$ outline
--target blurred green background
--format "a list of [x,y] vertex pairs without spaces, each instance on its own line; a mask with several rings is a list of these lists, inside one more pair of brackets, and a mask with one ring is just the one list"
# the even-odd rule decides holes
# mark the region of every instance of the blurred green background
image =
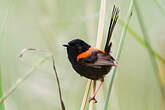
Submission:
[[[56,66],[61,84],[63,97],[67,110],[78,110],[80,107],[87,79],[79,76],[72,68],[67,58],[67,54],[65,49],[62,45],[75,38],[83,39],[92,45],[95,45],[96,41],[98,20],[100,4],[100,0],[23,0],[0,0],[0,67],[2,75],[2,85],[4,93],[8,91],[11,86],[15,83],[17,79],[21,77],[39,60],[46,55],[46,53],[40,52],[27,52],[21,60],[18,56],[21,50],[25,48],[37,48],[51,51],[55,54]],[[109,103],[109,109],[114,110],[165,110],[165,103],[160,91],[160,89],[155,76],[147,50],[141,45],[127,32],[126,38],[119,65],[117,69],[117,73],[113,87],[112,96]],[[5,110],[60,110],[60,104],[57,86],[52,66],[52,62],[50,58],[43,65],[18,87],[14,93],[5,100]],[[155,51],[165,58],[165,14],[163,14],[153,0],[138,0],[140,10],[144,17],[146,29],[148,31],[152,46]],[[120,19],[125,20],[129,4],[129,0],[123,0],[117,1],[111,0],[107,0],[106,17],[105,22],[103,46],[107,34],[111,12],[114,2],[120,5]],[[113,48],[112,53],[115,57],[122,29],[122,26],[117,23],[113,35]],[[142,36],[141,30],[134,10],[129,26],[133,28],[138,34]],[[105,98],[111,74],[106,75],[103,89],[99,92],[101,96]],[[161,74],[162,82],[165,80],[165,66],[157,59]],[[98,100],[95,109],[98,110],[102,110],[104,102],[104,100]],[[165,2],[162,0],[162,3],[165,7]]]

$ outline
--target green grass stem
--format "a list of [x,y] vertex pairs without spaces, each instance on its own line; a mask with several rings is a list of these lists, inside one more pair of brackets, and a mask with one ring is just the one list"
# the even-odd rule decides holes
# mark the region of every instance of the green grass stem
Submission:
[[[116,60],[119,61],[121,53],[124,43],[124,42],[126,35],[127,30],[129,22],[131,18],[132,12],[134,8],[134,2],[135,1],[131,0],[130,3],[128,11],[126,20],[126,24],[124,24],[124,25],[120,39],[120,40],[116,56]],[[109,83],[107,96],[106,97],[105,105],[104,106],[104,110],[107,110],[108,106],[108,101],[109,103],[110,96],[112,89],[113,82],[115,77],[116,69],[116,67],[114,67],[112,73],[112,77]]]
[[[11,8],[12,2],[8,5],[5,16],[4,17],[0,26],[0,43],[2,44],[3,37],[3,33],[8,20],[9,15],[9,11]],[[0,69],[0,98],[4,97],[3,96],[3,91],[2,78],[2,73]],[[2,103],[0,103],[0,110],[5,110],[5,105],[2,101]],[[2,48],[1,51],[2,53]],[[2,45],[1,44],[1,46],[2,46]],[[1,47],[0,46],[0,48],[1,48]],[[0,68],[1,68],[1,67],[0,66]]]
[[[2,84],[2,74],[0,70],[0,99],[3,95],[3,91]],[[4,103],[0,103],[0,110],[5,110],[5,108]]]
[[[129,26],[128,26],[127,30],[132,36],[132,37],[136,38],[135,39],[139,44],[147,49],[148,49],[149,46],[148,45],[145,40],[143,40],[141,36],[137,33]],[[164,64],[165,64],[165,59],[160,55],[159,54],[159,53],[152,49],[152,55],[153,55],[158,59]],[[125,24],[123,20],[119,19],[119,24],[123,26],[125,25],[123,24]]]
[[160,87],[161,92],[164,99],[165,99],[165,88],[164,90],[163,86],[161,82],[161,79],[159,73],[159,71],[157,63],[155,56],[153,56],[153,51],[151,50],[153,50],[151,46],[148,33],[145,27],[145,22],[144,24],[143,18],[141,13],[137,2],[135,2],[135,6],[137,17],[138,18],[140,27],[145,41],[147,43],[148,47],[147,49],[151,60],[153,70],[155,74],[155,76],[157,80],[157,82]]

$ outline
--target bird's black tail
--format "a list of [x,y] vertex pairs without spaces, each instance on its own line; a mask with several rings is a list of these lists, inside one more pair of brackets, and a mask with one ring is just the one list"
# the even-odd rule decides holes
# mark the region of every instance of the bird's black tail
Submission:
[[110,22],[110,26],[109,27],[107,39],[104,51],[105,51],[108,55],[111,49],[112,43],[111,41],[110,43],[110,41],[112,34],[113,31],[116,23],[118,19],[119,15],[118,16],[119,12],[119,7],[117,7],[114,5],[112,13],[112,16]]

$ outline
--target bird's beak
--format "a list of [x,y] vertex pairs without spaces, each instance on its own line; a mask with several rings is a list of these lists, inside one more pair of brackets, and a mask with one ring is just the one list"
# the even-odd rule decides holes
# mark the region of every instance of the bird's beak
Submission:
[[65,47],[66,47],[70,46],[67,44],[62,45]]

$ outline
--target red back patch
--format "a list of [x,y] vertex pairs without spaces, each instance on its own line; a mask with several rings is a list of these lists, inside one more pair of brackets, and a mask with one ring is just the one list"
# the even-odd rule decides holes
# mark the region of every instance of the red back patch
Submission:
[[105,54],[105,51],[104,51],[97,49],[96,48],[91,46],[88,50],[82,53],[81,53],[77,56],[77,60],[84,58],[86,58],[92,54],[92,51],[100,51]]

